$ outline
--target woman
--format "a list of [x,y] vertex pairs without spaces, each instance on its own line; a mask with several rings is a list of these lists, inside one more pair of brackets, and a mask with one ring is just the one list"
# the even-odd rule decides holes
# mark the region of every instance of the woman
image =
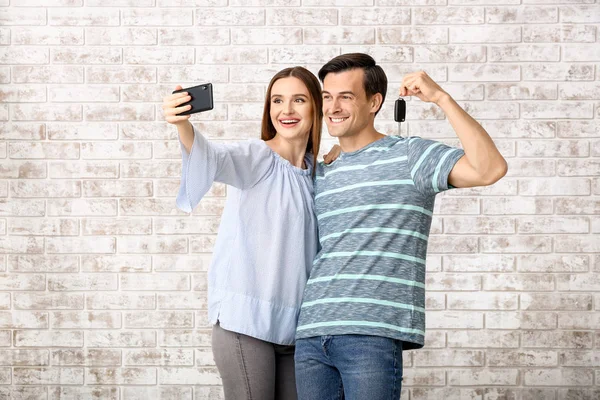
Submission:
[[189,116],[176,116],[190,107],[181,105],[191,99],[185,92],[165,97],[163,105],[166,120],[177,126],[182,147],[183,169],[177,206],[188,213],[195,207],[215,181],[230,185],[209,272],[209,318],[213,325],[212,340],[213,354],[222,379],[226,399],[296,399],[294,371],[294,335],[303,292],[317,249],[317,228],[313,199],[313,168],[320,145],[322,121],[322,102],[319,82],[312,73],[301,67],[283,69],[273,77],[268,87],[264,105],[261,138],[227,145],[210,143],[188,122]]

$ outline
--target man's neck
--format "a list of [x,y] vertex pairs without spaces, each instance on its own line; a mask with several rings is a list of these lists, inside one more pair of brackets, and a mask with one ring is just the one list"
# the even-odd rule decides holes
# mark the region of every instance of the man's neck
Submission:
[[347,153],[356,151],[386,136],[376,131],[374,127],[370,127],[368,130],[364,130],[361,132],[355,135],[347,137],[340,137],[339,140],[340,148],[341,146],[343,152]]

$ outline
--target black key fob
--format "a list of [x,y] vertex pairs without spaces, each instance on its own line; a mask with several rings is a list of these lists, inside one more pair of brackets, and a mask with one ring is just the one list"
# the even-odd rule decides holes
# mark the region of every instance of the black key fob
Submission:
[[395,101],[394,118],[396,122],[403,122],[405,121],[406,111],[406,103],[404,99],[400,98]]

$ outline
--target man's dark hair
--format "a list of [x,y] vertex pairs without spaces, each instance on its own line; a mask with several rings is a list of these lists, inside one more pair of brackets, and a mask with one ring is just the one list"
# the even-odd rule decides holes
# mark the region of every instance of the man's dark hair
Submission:
[[377,93],[381,93],[382,97],[382,102],[380,107],[376,114],[378,113],[385,100],[388,85],[386,75],[382,68],[378,65],[372,57],[363,53],[349,53],[335,57],[323,66],[318,73],[319,78],[323,83],[327,74],[332,73],[338,73],[354,69],[362,69],[364,72],[363,86],[368,99]]

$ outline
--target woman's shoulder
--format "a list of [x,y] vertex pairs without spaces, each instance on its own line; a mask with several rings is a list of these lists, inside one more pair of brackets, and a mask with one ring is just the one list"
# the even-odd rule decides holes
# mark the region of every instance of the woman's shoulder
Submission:
[[234,155],[256,160],[261,159],[267,159],[271,158],[271,150],[265,143],[263,140],[253,138],[237,141],[223,141],[218,143],[217,146],[220,150]]

